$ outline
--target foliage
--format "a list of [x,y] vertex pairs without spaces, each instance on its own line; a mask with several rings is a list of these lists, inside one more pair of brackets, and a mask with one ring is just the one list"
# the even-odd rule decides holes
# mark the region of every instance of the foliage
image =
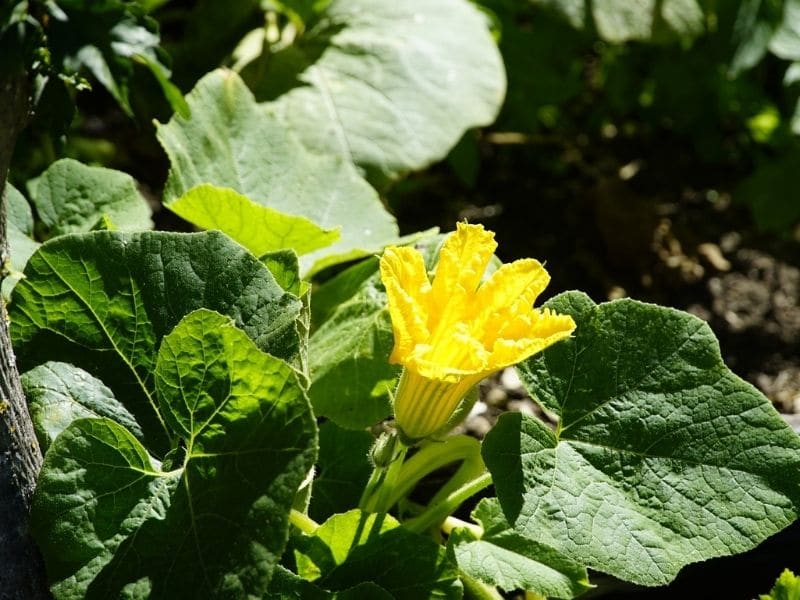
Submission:
[[[507,0],[420,2],[317,0],[198,2],[60,0],[11,4],[0,10],[0,43],[9,64],[32,77],[38,114],[61,114],[46,130],[68,138],[18,156],[5,192],[11,255],[3,290],[10,298],[11,332],[37,436],[47,451],[34,503],[31,528],[47,562],[49,582],[55,598],[449,598],[520,590],[549,597],[572,598],[591,588],[588,568],[646,586],[666,585],[686,564],[749,550],[794,521],[800,509],[800,440],[762,395],[727,369],[709,326],[686,313],[629,299],[597,304],[580,292],[561,293],[544,306],[578,327],[572,335],[519,364],[521,379],[535,401],[559,420],[554,430],[533,415],[505,414],[482,441],[441,431],[413,443],[392,432],[399,367],[388,362],[395,342],[388,302],[423,298],[439,265],[442,237],[423,231],[404,237],[383,200],[403,187],[402,178],[449,155],[467,185],[481,158],[470,129],[488,125],[524,136],[601,136],[612,128],[636,141],[669,133],[686,139],[704,164],[745,164],[735,197],[750,204],[760,225],[782,231],[799,217],[784,197],[797,163],[798,6],[794,0],[740,3]],[[470,252],[456,253],[446,241],[440,281],[452,282],[434,311],[407,313],[448,339],[420,339],[405,353],[436,346],[446,367],[484,351],[462,327],[524,346],[532,341],[525,324],[558,318],[533,308],[527,284],[510,276],[535,263],[536,294],[548,278],[541,264],[530,260],[499,267],[506,283],[481,313],[447,305],[491,275],[480,270]],[[404,284],[387,290],[377,257],[388,245]],[[448,429],[462,420],[476,398],[460,389],[454,411],[439,411]],[[86,127],[97,120],[117,124],[86,144]],[[138,63],[155,76],[156,100],[139,76]],[[759,84],[773,68],[780,72],[778,86]],[[84,76],[98,85],[75,101]],[[160,116],[153,130],[136,118]],[[165,49],[174,56],[176,88]],[[480,268],[494,251],[485,244]],[[491,369],[470,371],[476,382]],[[164,95],[176,112],[165,114]],[[141,127],[131,144],[129,127]]]
[[759,596],[759,600],[795,600],[800,597],[800,579],[792,573],[789,569],[785,569],[778,578],[769,594],[763,594]]

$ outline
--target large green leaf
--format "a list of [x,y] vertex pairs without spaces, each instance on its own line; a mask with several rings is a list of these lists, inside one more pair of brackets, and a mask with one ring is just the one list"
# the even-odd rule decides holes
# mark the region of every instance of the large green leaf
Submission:
[[256,597],[265,594],[273,568],[282,552],[288,535],[288,516],[295,493],[315,459],[315,422],[298,376],[288,364],[263,352],[228,318],[208,310],[198,310],[186,316],[164,340],[158,353],[156,384],[162,416],[181,442],[173,464],[160,465],[123,427],[108,419],[83,419],[73,422],[56,440],[46,456],[34,501],[33,530],[45,557],[54,594],[58,599],[117,598],[126,593],[149,598]]
[[295,540],[298,574],[322,587],[332,590],[343,590],[364,581],[373,582],[390,593],[398,600],[416,600],[420,598],[461,598],[462,590],[457,570],[446,555],[445,549],[432,540],[405,530],[392,516],[385,514],[366,514],[356,509],[346,513],[334,515],[317,529],[313,535]]
[[467,129],[492,123],[499,109],[506,89],[502,60],[492,38],[485,17],[467,0],[408,0],[399,3],[392,0],[333,0],[308,26],[306,33],[287,49],[262,57],[242,73],[260,100],[271,100],[271,105],[312,150],[337,154],[377,175],[391,177],[410,170],[418,170],[445,156]]
[[232,189],[260,204],[290,215],[303,216],[325,230],[341,228],[341,238],[336,244],[305,255],[301,262],[304,271],[315,270],[376,251],[397,237],[397,228],[394,220],[384,209],[376,193],[346,160],[309,152],[288,130],[286,125],[271,110],[257,105],[251,93],[237,75],[229,71],[217,70],[204,77],[187,97],[192,113],[188,119],[176,115],[167,125],[158,125],[158,137],[170,158],[171,168],[165,191],[166,200],[173,201],[197,185],[207,183]]
[[286,214],[266,206],[255,203],[247,197],[229,188],[221,188],[208,184],[203,184],[193,188],[166,206],[179,216],[203,229],[219,229],[241,244],[257,256],[286,249],[294,250],[298,256],[330,245],[340,238],[338,230],[324,230],[305,217]]
[[12,339],[22,370],[48,360],[66,360],[102,379],[142,426],[149,449],[159,454],[166,450],[167,435],[155,409],[153,374],[156,352],[163,336],[187,313],[204,306],[230,316],[264,350],[286,360],[299,361],[300,339],[297,322],[303,305],[297,297],[283,290],[262,262],[219,232],[192,234],[153,232],[134,234],[102,231],[58,237],[43,245],[29,261],[24,278],[15,288],[15,301],[10,310]]
[[73,421],[81,418],[104,417],[115,421],[123,426],[136,437],[140,439],[144,436],[136,420],[114,396],[112,391],[99,380],[82,370],[70,364],[58,362],[49,362],[31,369],[21,376],[21,381],[38,441],[43,451],[47,449],[58,435]]
[[466,529],[456,529],[449,538],[460,570],[474,578],[507,591],[518,589],[536,593],[548,598],[574,598],[592,587],[589,583],[586,568],[545,545],[524,537],[509,526],[496,499],[483,499],[471,515],[483,527],[483,534],[479,539]]
[[503,415],[484,442],[484,459],[492,475],[506,519],[520,533],[594,568],[644,585],[668,583],[685,564],[749,549],[795,520],[800,502],[800,440],[762,395],[731,372],[721,360],[718,343],[708,326],[696,317],[674,310],[624,299],[596,306],[586,295],[575,292],[559,295],[545,306],[576,318],[576,335],[520,365],[522,379],[538,402],[561,417],[556,432],[536,419],[518,414]]
[[39,217],[51,236],[69,233],[90,231],[103,216],[107,216],[117,229],[127,231],[152,229],[151,211],[145,199],[138,191],[135,180],[128,174],[111,169],[88,166],[71,159],[62,159],[54,163],[37,179],[29,181],[28,188]]

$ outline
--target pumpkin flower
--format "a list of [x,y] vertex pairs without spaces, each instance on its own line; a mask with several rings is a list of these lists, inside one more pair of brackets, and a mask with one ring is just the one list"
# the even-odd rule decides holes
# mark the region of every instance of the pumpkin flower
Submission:
[[478,225],[459,223],[456,231],[447,237],[441,250],[433,281],[429,280],[421,253],[410,247],[387,247],[380,261],[381,278],[386,289],[395,342],[389,361],[404,367],[394,400],[396,423],[407,439],[417,440],[439,433],[456,424],[448,422],[465,395],[486,376],[523,360],[570,335],[576,329],[572,317],[533,308],[533,303],[549,282],[549,276],[538,260],[522,259],[502,266],[482,283],[483,275],[497,246],[493,233]]

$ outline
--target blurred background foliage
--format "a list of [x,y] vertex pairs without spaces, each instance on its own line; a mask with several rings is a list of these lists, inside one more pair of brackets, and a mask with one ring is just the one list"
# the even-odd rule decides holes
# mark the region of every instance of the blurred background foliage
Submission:
[[[472,0],[482,10],[501,50],[508,78],[507,96],[496,123],[480,131],[469,131],[441,164],[378,184],[382,198],[397,217],[403,234],[436,226],[449,230],[459,218],[482,223],[497,231],[503,260],[532,255],[546,260],[554,279],[552,291],[580,287],[599,300],[629,295],[687,309],[709,320],[721,339],[729,363],[787,409],[800,401],[800,367],[794,357],[800,333],[800,271],[800,184],[800,0]],[[280,51],[312,24],[328,0],[52,0],[7,3],[0,14],[3,63],[10,64],[9,47],[31,49],[23,59],[36,74],[38,109],[16,148],[10,179],[18,189],[60,157],[130,172],[154,207],[157,228],[186,228],[186,224],[158,207],[169,164],[155,137],[153,124],[187,108],[182,98],[204,74],[223,64],[239,69],[260,54]],[[46,51],[30,40],[46,38]]]

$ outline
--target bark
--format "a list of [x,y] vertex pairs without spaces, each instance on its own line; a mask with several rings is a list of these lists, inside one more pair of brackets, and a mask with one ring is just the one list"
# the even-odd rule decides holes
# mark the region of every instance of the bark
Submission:
[[[42,559],[28,531],[30,504],[42,458],[22,391],[13,351],[11,345],[5,304],[0,297],[0,600],[35,600],[49,598]],[[7,213],[5,187],[9,167],[17,137],[27,123],[30,109],[30,93],[27,75],[23,72],[16,75],[0,75],[0,257],[3,265],[7,264],[8,248],[6,233],[6,219]]]

